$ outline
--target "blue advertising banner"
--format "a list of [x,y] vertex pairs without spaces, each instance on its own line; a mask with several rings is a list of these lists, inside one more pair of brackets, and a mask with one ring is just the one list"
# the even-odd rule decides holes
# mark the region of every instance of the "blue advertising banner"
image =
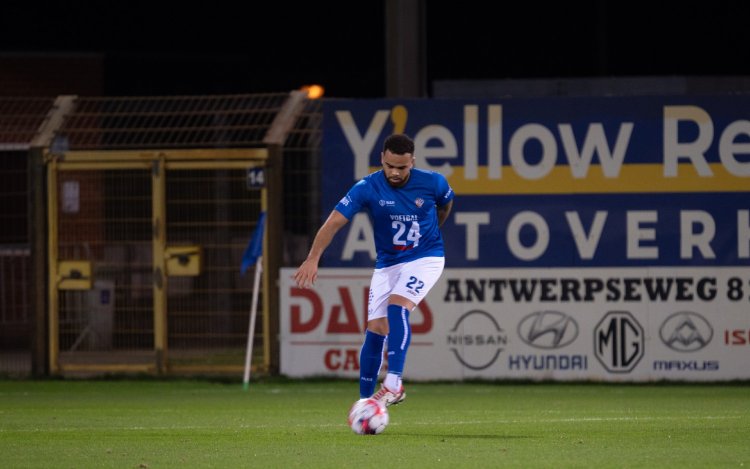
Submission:
[[[324,103],[322,182],[324,217],[357,180],[379,168],[383,140],[392,133],[403,132],[415,139],[416,166],[444,173],[457,195],[452,215],[443,227],[447,268],[524,267],[629,267],[750,266],[750,96],[706,96],[696,97],[561,98],[477,100],[331,100]],[[371,224],[361,213],[336,236],[320,264],[326,267],[372,267],[374,259]]]

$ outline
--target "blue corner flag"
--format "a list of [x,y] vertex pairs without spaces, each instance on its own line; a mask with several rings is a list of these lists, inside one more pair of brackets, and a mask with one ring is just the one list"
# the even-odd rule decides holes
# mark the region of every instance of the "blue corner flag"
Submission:
[[261,213],[252,236],[242,258],[241,269],[241,274],[244,275],[249,267],[254,265],[262,254],[262,253],[265,219],[266,211],[261,212]]

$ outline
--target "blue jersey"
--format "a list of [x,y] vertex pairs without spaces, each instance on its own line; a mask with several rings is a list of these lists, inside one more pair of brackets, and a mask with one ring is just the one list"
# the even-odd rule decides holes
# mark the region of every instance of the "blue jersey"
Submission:
[[405,185],[393,188],[388,182],[382,170],[370,174],[357,182],[334,208],[350,220],[357,213],[363,210],[368,212],[373,226],[377,256],[375,268],[381,268],[430,256],[444,257],[444,249],[442,237],[439,227],[436,207],[443,207],[453,199],[454,194],[445,177],[441,173],[413,168]]

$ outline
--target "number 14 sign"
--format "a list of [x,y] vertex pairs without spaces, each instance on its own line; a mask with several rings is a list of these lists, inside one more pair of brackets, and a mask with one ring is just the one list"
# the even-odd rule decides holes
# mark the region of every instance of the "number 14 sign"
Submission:
[[264,168],[260,167],[253,167],[247,169],[247,180],[246,184],[248,189],[257,189],[265,187],[265,177]]

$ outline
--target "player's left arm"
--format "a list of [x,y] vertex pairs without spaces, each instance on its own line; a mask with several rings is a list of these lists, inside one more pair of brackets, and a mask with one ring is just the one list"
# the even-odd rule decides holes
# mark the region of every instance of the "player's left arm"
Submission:
[[441,207],[437,207],[438,226],[442,226],[447,219],[450,214],[453,204],[453,200],[450,200],[448,203]]

